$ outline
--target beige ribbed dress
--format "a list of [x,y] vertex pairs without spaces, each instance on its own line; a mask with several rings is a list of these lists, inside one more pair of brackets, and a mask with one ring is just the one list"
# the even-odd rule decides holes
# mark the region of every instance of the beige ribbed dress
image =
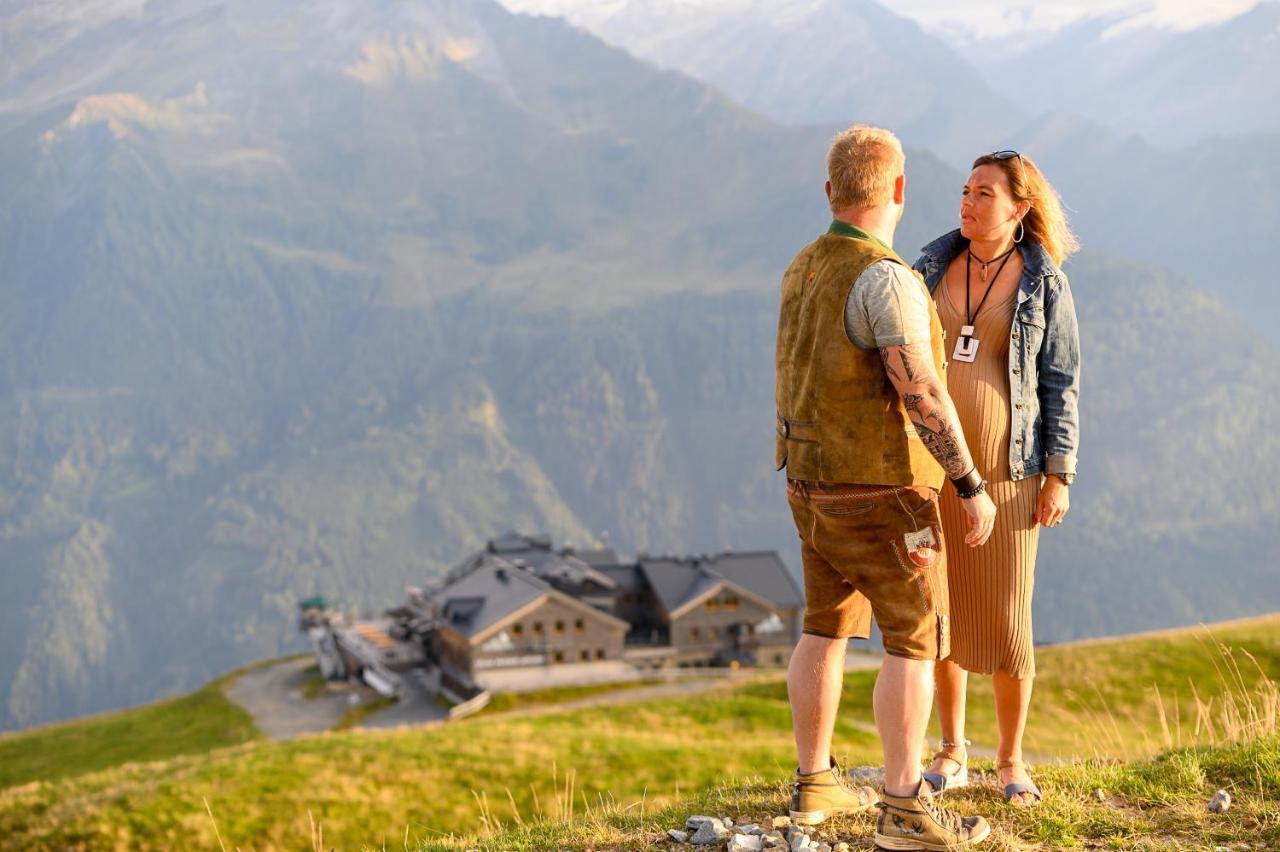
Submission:
[[[979,470],[989,480],[988,491],[997,509],[993,534],[983,546],[974,549],[964,543],[968,519],[953,488],[943,488],[940,504],[947,555],[951,616],[951,660],[969,672],[989,674],[1001,669],[1014,677],[1032,677],[1035,672],[1031,615],[1031,605],[1039,530],[1034,519],[1040,476],[1012,482],[1008,460],[1011,423],[1008,359],[1012,319],[1018,288],[999,304],[985,304],[974,324],[980,346],[974,363],[953,360],[948,350],[947,386],[958,412],[965,438]],[[964,306],[953,304],[944,281],[933,292],[950,351],[964,324]]]

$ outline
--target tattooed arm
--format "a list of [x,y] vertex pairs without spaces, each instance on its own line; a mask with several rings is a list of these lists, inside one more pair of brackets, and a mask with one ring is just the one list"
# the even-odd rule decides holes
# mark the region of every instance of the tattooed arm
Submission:
[[950,479],[956,479],[968,473],[974,466],[954,406],[942,380],[936,373],[928,347],[915,345],[884,346],[880,350],[887,375],[902,398],[908,416],[922,441],[943,468]]
[[[941,378],[937,375],[928,346],[912,345],[891,345],[880,347],[886,373],[903,400],[908,416],[922,441],[943,468],[949,478],[956,479],[970,472],[974,466],[954,405]],[[970,520],[965,542],[971,546],[978,546],[986,542],[994,526],[995,508],[989,496],[984,493],[961,501]]]

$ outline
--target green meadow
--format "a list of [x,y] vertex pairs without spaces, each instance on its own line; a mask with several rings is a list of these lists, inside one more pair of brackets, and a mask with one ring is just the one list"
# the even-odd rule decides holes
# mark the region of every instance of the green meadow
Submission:
[[[454,849],[645,848],[696,811],[756,820],[785,810],[786,784],[795,763],[783,674],[768,671],[754,679],[693,696],[561,710],[538,700],[446,725],[398,731],[343,730],[280,743],[262,739],[216,683],[186,698],[0,738],[0,848],[29,850],[220,848]],[[1004,805],[993,786],[980,784],[955,796],[958,809],[985,812],[998,828],[986,848],[1211,848],[1216,844],[1280,844],[1280,743],[1277,733],[1280,616],[1191,630],[1042,649],[1027,749],[1040,757],[1035,774],[1047,796],[1043,807],[1027,813]],[[879,764],[879,743],[868,730],[871,672],[849,672],[835,747],[847,764]],[[993,746],[989,684],[976,677],[971,686],[971,737],[977,746]],[[868,849],[870,817],[852,817],[822,826],[822,832]],[[1237,804],[1223,816],[1205,814],[1204,803],[1219,786],[1231,790]]]

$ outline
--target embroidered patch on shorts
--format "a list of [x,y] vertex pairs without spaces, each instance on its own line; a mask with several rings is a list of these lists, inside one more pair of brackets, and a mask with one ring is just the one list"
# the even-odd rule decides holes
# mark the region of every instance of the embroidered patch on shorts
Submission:
[[926,568],[931,566],[937,561],[940,551],[934,532],[930,526],[921,530],[905,533],[904,538],[905,548],[908,556],[914,565],[921,568]]

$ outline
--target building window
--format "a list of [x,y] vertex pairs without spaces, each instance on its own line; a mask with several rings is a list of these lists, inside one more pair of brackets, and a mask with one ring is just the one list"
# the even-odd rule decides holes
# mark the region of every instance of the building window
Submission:
[[553,663],[563,663],[565,659],[563,651],[558,650],[553,652]]
[[605,653],[604,649],[596,649],[596,660],[605,660]]
[[709,628],[710,637],[714,640],[718,640],[720,637],[720,632],[718,627],[713,626]]
[[536,635],[542,635],[543,631],[543,627],[542,622],[538,621],[534,621],[532,627],[532,632]]
[[706,610],[710,612],[718,610],[719,602],[716,598],[711,598],[706,601],[704,606]]
[[522,623],[517,623],[511,626],[511,632],[514,637],[519,637],[523,636],[524,629]]
[[556,620],[554,623],[554,631],[555,635],[559,636],[564,634],[565,630],[565,624],[563,620]]
[[591,659],[591,655],[590,650],[586,649],[582,649],[579,656],[581,661],[588,661]]
[[724,602],[724,608],[727,610],[736,610],[739,605],[739,599],[735,596],[728,596]]
[[690,635],[692,640],[699,640],[701,633],[700,628],[696,627],[691,628]]
[[585,628],[585,623],[583,619],[580,618],[575,620],[574,625],[575,631],[579,633],[584,632]]

